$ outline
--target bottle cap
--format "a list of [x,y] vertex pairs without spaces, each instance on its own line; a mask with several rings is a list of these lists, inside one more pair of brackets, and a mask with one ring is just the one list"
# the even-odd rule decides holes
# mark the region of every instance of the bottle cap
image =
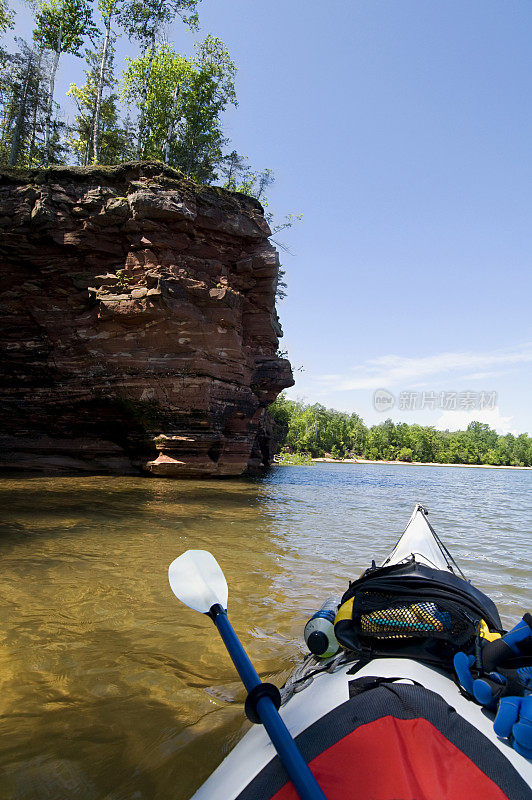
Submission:
[[325,633],[319,631],[315,631],[310,634],[307,641],[307,645],[311,653],[315,655],[319,655],[323,654],[327,650],[329,646],[329,642],[328,638]]

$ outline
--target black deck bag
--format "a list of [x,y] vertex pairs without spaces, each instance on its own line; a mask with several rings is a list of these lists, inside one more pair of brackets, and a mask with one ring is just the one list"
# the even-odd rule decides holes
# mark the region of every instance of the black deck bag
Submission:
[[446,667],[450,666],[455,653],[461,650],[472,653],[481,618],[492,631],[503,632],[496,605],[483,593],[461,577],[444,570],[438,570],[419,563],[413,558],[389,567],[374,567],[352,584],[344,595],[335,622],[335,634],[340,644],[364,660],[377,657],[409,657]]

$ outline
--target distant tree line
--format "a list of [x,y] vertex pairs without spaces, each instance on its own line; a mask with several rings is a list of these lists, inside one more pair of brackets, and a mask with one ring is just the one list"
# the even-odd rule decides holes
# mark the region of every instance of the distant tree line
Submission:
[[515,436],[511,434],[501,435],[484,423],[474,421],[470,423],[465,431],[441,431],[429,426],[394,422],[390,419],[368,428],[357,413],[350,414],[326,408],[319,404],[307,405],[287,399],[283,394],[269,408],[282,438],[282,449],[289,452],[320,457],[327,455],[338,458],[359,457],[375,460],[393,460],[446,463],[479,464],[514,466],[532,466],[532,439],[526,434]]

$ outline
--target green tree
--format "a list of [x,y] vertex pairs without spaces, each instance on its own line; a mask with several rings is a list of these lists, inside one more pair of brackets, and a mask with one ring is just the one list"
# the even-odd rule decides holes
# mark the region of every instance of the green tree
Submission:
[[[43,162],[43,153],[44,122],[47,109],[47,100],[41,89],[50,68],[50,61],[41,49],[30,48],[22,39],[16,39],[20,51],[7,57],[7,68],[2,76],[1,91],[2,99],[0,121],[0,161],[11,166],[29,166]],[[63,129],[62,123],[55,119],[52,124],[49,146],[54,160],[60,159],[64,153],[60,139]]]
[[[8,5],[7,0],[0,0],[0,37],[9,29],[13,28],[14,24],[14,14]],[[0,69],[4,72],[6,68],[7,60],[7,52],[0,45]],[[0,75],[0,94],[2,90],[3,75]]]
[[401,461],[410,462],[413,460],[413,452],[411,448],[407,447],[402,447],[397,454],[397,459]]
[[[133,152],[125,131],[120,124],[117,106],[118,95],[112,91],[115,84],[113,72],[114,49],[113,42],[102,41],[100,49],[96,51],[86,51],[86,58],[89,68],[85,70],[86,82],[81,86],[72,83],[67,94],[74,98],[78,110],[73,127],[70,132],[69,145],[78,163],[85,165],[95,161],[94,145],[96,110],[99,103],[97,134],[98,138],[97,151],[98,163],[111,164],[119,162],[133,156]],[[101,83],[101,51],[105,46],[108,50],[106,58],[107,66],[102,85]],[[105,97],[101,97],[104,90],[110,91]]]
[[8,162],[9,166],[13,166],[17,163],[21,146],[23,135],[25,131],[27,119],[27,112],[29,104],[31,91],[34,87],[36,68],[36,53],[25,46],[23,49],[23,71],[21,77],[20,88],[19,92],[15,93],[17,110],[11,139],[11,143]]
[[174,126],[174,136],[170,148],[170,162],[179,167],[188,175],[201,182],[212,182],[216,177],[218,167],[223,157],[222,149],[227,141],[222,132],[221,116],[228,105],[237,106],[235,84],[236,67],[222,41],[216,37],[210,35],[196,47],[196,52],[191,62],[193,71],[188,86],[185,81],[179,100],[179,107]]
[[171,45],[163,44],[154,47],[135,59],[128,59],[128,65],[123,74],[123,84],[122,95],[128,105],[139,110],[142,118],[140,138],[137,142],[137,154],[142,158],[153,158],[161,160],[165,149],[169,126],[177,114],[175,99],[177,86],[182,99],[192,80],[193,67],[190,61],[176,53]]
[[14,24],[14,12],[10,9],[8,5],[7,0],[0,0],[0,34],[5,33],[8,29],[13,28]]
[[[91,146],[92,163],[100,163],[100,135],[102,104],[102,97],[104,89],[112,85],[112,63],[114,51],[113,47],[115,39],[112,33],[112,19],[120,10],[124,0],[98,0],[98,10],[101,16],[105,31],[100,52],[99,64],[95,72],[95,89],[94,108],[92,117]],[[92,64],[93,70],[96,65]]]
[[532,442],[526,434],[521,434],[515,438],[513,450],[514,454],[514,463],[518,466],[528,466],[531,464],[532,454]]
[[88,0],[42,0],[38,7],[36,18],[36,25],[33,35],[35,42],[45,49],[52,51],[54,55],[49,77],[49,81],[44,136],[44,165],[49,166],[51,153],[50,142],[55,79],[61,53],[68,53],[78,56],[86,35],[90,38],[94,37],[97,31],[92,19],[91,8]]
[[338,458],[350,454],[361,455],[373,460],[394,459],[424,462],[532,466],[532,439],[526,433],[516,437],[511,434],[500,436],[486,424],[477,422],[471,423],[466,431],[439,431],[429,426],[410,425],[387,420],[368,429],[357,414],[349,415],[317,404],[307,405],[289,400],[282,394],[270,408],[273,418],[281,421],[287,435],[280,441],[293,453],[311,453],[315,455],[331,454]]
[[143,81],[139,87],[139,117],[137,147],[137,157],[141,158],[144,146],[147,105],[151,82],[151,75],[158,39],[166,25],[178,17],[192,30],[197,30],[199,26],[199,19],[197,11],[198,0],[126,0],[118,15],[120,23],[130,38],[138,42],[146,58],[146,62],[143,69]]
[[12,166],[17,164],[23,126],[26,119],[26,110],[31,88],[31,81],[34,64],[34,53],[23,40],[18,40],[19,52],[15,54],[9,54],[5,53],[4,68],[0,77],[1,96],[2,102],[1,106],[2,112],[0,127],[0,156],[2,163]]
[[251,166],[247,163],[248,157],[240,155],[234,150],[222,158],[219,168],[219,173],[223,180],[222,186],[229,190],[243,193],[253,197],[261,202],[265,208],[268,204],[265,194],[266,189],[274,182],[274,176],[271,169],[265,169],[261,171],[253,170]]
[[222,158],[222,147],[225,143],[221,128],[220,116],[228,103],[236,104],[234,77],[236,68],[222,42],[214,37],[209,36],[196,47],[196,55],[190,60],[176,53],[170,44],[160,45],[136,59],[130,60],[123,77],[123,97],[132,106],[142,101],[142,89],[149,73],[148,89],[144,104],[144,121],[141,157],[164,159],[200,183],[210,183],[216,176],[216,169]]

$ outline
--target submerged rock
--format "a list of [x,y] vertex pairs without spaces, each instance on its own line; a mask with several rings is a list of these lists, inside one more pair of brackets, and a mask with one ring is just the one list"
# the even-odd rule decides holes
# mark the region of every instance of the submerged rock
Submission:
[[45,170],[5,170],[0,173],[0,337],[2,341],[0,400],[0,467],[59,472],[137,473],[145,470],[163,476],[234,475],[270,462],[273,448],[266,408],[283,388],[293,385],[290,363],[276,355],[280,331],[274,307],[279,263],[260,204],[251,198],[212,187],[197,187],[176,171],[157,163],[133,163],[116,167],[52,168]]

